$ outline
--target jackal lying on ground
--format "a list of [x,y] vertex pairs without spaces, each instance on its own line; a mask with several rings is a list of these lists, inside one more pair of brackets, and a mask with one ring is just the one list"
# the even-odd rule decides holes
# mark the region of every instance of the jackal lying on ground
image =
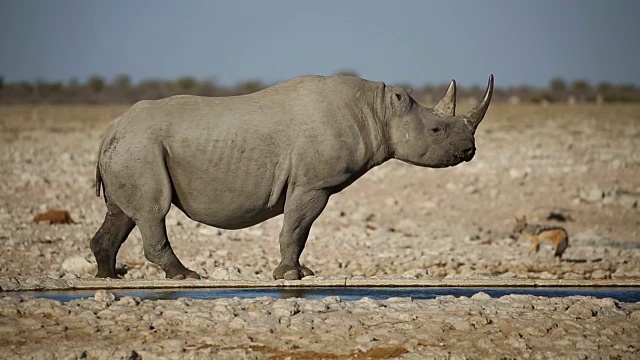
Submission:
[[515,225],[513,231],[516,234],[524,234],[532,242],[528,252],[529,256],[533,251],[538,252],[539,248],[541,244],[548,241],[552,243],[555,251],[554,255],[560,263],[562,255],[568,246],[568,233],[564,228],[556,226],[550,226],[535,224],[527,224],[526,217],[524,216],[521,218],[515,217]]

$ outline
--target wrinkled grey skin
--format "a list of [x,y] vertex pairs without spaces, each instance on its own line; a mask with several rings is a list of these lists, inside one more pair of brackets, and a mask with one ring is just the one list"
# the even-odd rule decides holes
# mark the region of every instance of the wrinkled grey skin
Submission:
[[169,279],[199,278],[198,274],[186,268],[175,255],[167,238],[165,217],[172,203],[193,220],[222,229],[239,229],[254,225],[284,213],[283,226],[279,237],[281,261],[273,274],[274,279],[299,279],[314,273],[298,262],[313,222],[324,209],[330,196],[345,188],[372,168],[392,158],[424,167],[447,167],[471,160],[475,153],[474,132],[487,110],[493,89],[493,76],[482,102],[466,116],[455,116],[455,84],[453,80],[444,98],[432,109],[421,106],[403,89],[350,76],[306,76],[292,79],[256,93],[242,96],[213,98],[192,96],[176,96],[154,101],[141,101],[116,120],[106,134],[100,148],[96,176],[96,191],[98,196],[103,185],[107,211],[103,224],[89,243],[99,265],[96,277],[116,277],[115,262],[118,250],[136,224],[141,232],[145,257],[162,268]]

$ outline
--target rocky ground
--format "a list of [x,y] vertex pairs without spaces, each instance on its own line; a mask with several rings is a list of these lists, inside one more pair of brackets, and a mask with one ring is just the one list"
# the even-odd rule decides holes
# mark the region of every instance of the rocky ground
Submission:
[[59,358],[142,359],[159,357],[201,359],[339,359],[360,358],[383,359],[400,357],[408,359],[449,358],[637,358],[640,328],[640,303],[619,303],[611,299],[595,299],[582,297],[546,298],[522,295],[512,295],[494,299],[483,293],[478,293],[471,298],[446,296],[431,300],[413,300],[409,298],[393,298],[383,301],[367,299],[345,302],[336,297],[328,297],[321,300],[275,299],[270,298],[199,300],[190,299],[143,301],[133,297],[116,298],[102,289],[90,300],[75,300],[62,304],[54,300],[7,297],[0,299],[0,330],[2,334],[1,358],[21,357],[40,359]]
[[[557,279],[640,279],[640,209],[640,105],[575,106],[515,106],[495,104],[476,133],[478,152],[473,161],[450,169],[422,169],[391,160],[332,198],[327,208],[315,224],[302,260],[320,276],[401,276],[409,278],[482,277]],[[346,358],[503,357],[556,357],[637,358],[640,320],[638,305],[580,297],[559,299],[512,296],[498,299],[460,298],[343,302],[331,297],[324,300],[215,300],[141,301],[130,298],[115,300],[102,293],[94,299],[61,304],[51,300],[4,297],[0,302],[0,357],[59,357],[134,358],[138,356],[257,358]],[[0,243],[0,276],[86,277],[96,272],[88,242],[104,217],[104,203],[93,194],[95,159],[101,134],[125,106],[0,106]],[[208,278],[269,278],[277,263],[280,217],[245,230],[225,231],[196,224],[174,208],[168,216],[168,233],[175,251],[187,266]],[[538,254],[527,256],[527,239],[511,237],[514,215],[526,215],[530,221],[566,227],[571,242],[561,263],[556,263],[547,244]],[[140,234],[135,230],[120,251],[118,262],[129,269],[124,278],[161,278],[161,270],[144,259]],[[34,224],[33,217],[49,209],[67,209],[75,223],[66,225]]]

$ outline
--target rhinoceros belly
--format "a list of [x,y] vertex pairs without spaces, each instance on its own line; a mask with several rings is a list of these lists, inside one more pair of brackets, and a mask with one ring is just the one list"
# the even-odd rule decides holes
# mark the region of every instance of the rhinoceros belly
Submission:
[[177,151],[165,160],[173,188],[173,203],[193,220],[212,226],[225,229],[237,229],[251,226],[283,213],[286,189],[282,189],[284,184],[277,185],[276,178],[277,159],[258,152],[250,152],[225,148],[211,154],[192,155],[186,156]]

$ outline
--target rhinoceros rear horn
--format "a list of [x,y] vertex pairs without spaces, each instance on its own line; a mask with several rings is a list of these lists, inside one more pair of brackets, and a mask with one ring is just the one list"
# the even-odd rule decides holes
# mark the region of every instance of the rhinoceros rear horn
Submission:
[[437,103],[433,110],[443,116],[455,116],[456,96],[456,84],[455,80],[451,80],[448,88],[445,94],[441,100]]
[[489,106],[491,99],[493,91],[494,79],[493,75],[489,75],[488,85],[486,91],[481,102],[466,115],[463,117],[466,123],[474,132],[479,124],[483,119]]

